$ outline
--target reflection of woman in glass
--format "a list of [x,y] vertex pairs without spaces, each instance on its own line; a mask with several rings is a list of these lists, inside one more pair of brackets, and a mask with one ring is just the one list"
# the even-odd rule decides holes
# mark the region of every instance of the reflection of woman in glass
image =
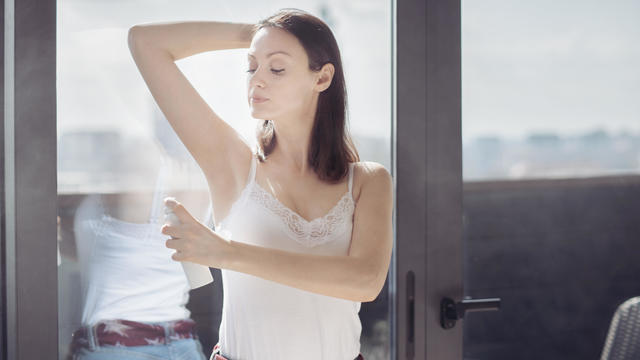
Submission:
[[[337,44],[329,28],[320,20],[302,11],[287,8],[256,25],[215,22],[193,22],[146,24],[131,27],[128,47],[150,91],[174,129],[198,163],[207,178],[215,212],[216,233],[201,224],[177,201],[168,202],[182,222],[180,226],[163,226],[162,232],[175,238],[165,245],[178,251],[171,257],[177,261],[186,260],[222,269],[224,298],[219,344],[211,358],[246,359],[353,359],[359,357],[361,324],[358,315],[361,302],[375,300],[385,281],[392,247],[392,179],[384,167],[374,162],[360,162],[346,129],[346,97],[342,65]],[[214,113],[179,70],[173,61],[205,51],[248,47],[247,94],[253,117],[259,119],[257,149],[253,150],[237,132]]]
[[[73,334],[67,358],[76,360],[131,359],[173,359],[177,358],[205,359],[197,334],[195,325],[186,306],[189,299],[189,286],[181,265],[170,260],[171,252],[165,245],[167,237],[158,231],[162,221],[163,199],[171,189],[167,185],[174,161],[167,158],[159,168],[152,199],[141,191],[109,195],[91,194],[83,198],[76,210],[73,219],[73,239],[76,245],[81,285],[81,325]],[[202,200],[189,203],[202,208]],[[211,208],[203,218],[211,218]],[[138,175],[149,175],[145,170]],[[153,158],[148,158],[146,162],[152,162]]]

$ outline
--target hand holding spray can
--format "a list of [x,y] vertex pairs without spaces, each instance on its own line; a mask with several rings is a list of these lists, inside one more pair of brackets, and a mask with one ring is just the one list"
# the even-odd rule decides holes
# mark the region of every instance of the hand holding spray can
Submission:
[[[210,271],[209,267],[186,261],[182,261],[181,264],[188,280],[191,289],[199,288],[214,281]],[[170,207],[166,205],[166,201],[174,198],[165,198],[164,213],[165,216],[164,223],[173,226],[181,224],[178,218]]]

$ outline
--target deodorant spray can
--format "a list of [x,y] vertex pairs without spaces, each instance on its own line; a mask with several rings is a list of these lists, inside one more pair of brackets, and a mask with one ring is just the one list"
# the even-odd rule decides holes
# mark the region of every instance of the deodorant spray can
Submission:
[[[188,280],[191,289],[195,289],[210,283],[214,281],[210,271],[209,267],[186,261],[181,261],[182,266]],[[178,218],[172,210],[165,203],[164,210],[165,219],[164,223],[173,226],[178,225],[180,222]]]

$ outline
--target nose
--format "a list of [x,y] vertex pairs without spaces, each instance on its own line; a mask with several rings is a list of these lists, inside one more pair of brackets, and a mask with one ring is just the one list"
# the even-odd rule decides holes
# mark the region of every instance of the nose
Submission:
[[259,70],[257,70],[252,74],[250,75],[249,82],[249,86],[251,87],[256,86],[260,88],[264,88],[266,84],[265,83]]

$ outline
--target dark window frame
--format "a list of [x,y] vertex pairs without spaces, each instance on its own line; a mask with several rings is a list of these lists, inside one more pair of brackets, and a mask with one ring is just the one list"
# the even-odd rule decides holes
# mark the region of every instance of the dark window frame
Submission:
[[2,117],[3,139],[2,257],[3,287],[2,301],[3,316],[2,359],[35,359],[47,354],[57,354],[58,341],[57,334],[57,292],[56,191],[57,187],[56,166],[56,2],[51,0],[7,0],[3,2],[4,53],[3,64],[4,69],[3,88],[4,109]]
[[[440,327],[440,301],[444,296],[460,301],[463,295],[462,250],[462,152],[461,129],[461,5],[459,0],[398,0],[396,4],[395,38],[396,46],[394,68],[396,74],[395,109],[397,116],[395,125],[396,175],[396,189],[397,237],[395,261],[396,307],[396,359],[462,359],[462,321],[451,330],[445,330]],[[413,297],[413,309],[408,305],[409,272],[414,274]]]

